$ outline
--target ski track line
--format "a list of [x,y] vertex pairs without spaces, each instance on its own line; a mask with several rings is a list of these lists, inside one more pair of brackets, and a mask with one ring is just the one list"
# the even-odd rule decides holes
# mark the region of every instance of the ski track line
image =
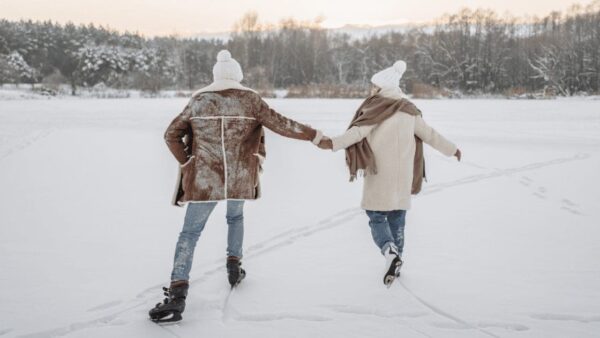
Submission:
[[411,330],[424,336],[430,338],[434,338],[426,332],[420,330],[411,325],[409,319],[421,317],[427,315],[429,311],[426,313],[414,312],[416,313],[395,314],[391,314],[379,313],[376,311],[366,311],[359,308],[351,308],[347,306],[340,306],[335,305],[331,306],[326,306],[324,307],[339,313],[351,315],[370,316],[382,319],[397,319],[401,321]]
[[43,129],[29,134],[17,141],[15,144],[0,152],[0,161],[6,158],[15,152],[23,150],[32,145],[38,141],[48,136],[53,132],[54,132],[55,128],[50,128],[46,129]]
[[600,315],[578,315],[568,314],[546,313],[535,313],[530,315],[530,317],[538,320],[561,321],[572,321],[582,323],[587,323],[600,322]]
[[129,311],[139,307],[146,303],[142,303],[132,306],[128,307],[117,312],[112,314],[105,315],[105,316],[87,321],[73,323],[63,327],[49,330],[26,334],[17,336],[20,338],[36,338],[59,337],[84,329],[91,328],[99,327],[114,326],[110,324],[122,314]]
[[[317,225],[296,227],[270,237],[262,241],[249,246],[246,250],[247,254],[246,257],[251,257],[253,251],[261,249],[279,238],[286,238],[294,236],[298,233],[305,231],[308,229],[315,228],[328,223],[338,217],[353,212],[357,212],[357,208],[350,208],[341,211],[318,222]],[[203,281],[218,271],[226,269],[222,265],[222,259],[218,259],[209,264],[203,275],[190,281],[194,283]],[[160,283],[147,288],[138,294],[135,298],[139,299],[145,297],[149,292],[154,293],[157,288],[161,287],[164,283]]]
[[[275,235],[248,248],[246,257],[249,259],[277,249],[287,244],[290,244],[301,238],[344,224],[344,222],[363,212],[361,209],[349,208],[336,213],[320,221],[316,224],[312,226],[304,226],[286,231]],[[108,325],[122,314],[145,305],[149,302],[149,292],[153,295],[155,290],[164,284],[161,283],[146,289],[139,293],[134,299],[127,301],[121,301],[122,304],[134,304],[98,318],[90,320],[73,323],[63,327],[26,334],[17,336],[23,338],[34,338],[57,337],[65,336],[77,331]],[[225,269],[222,265],[222,258],[214,261],[201,276],[190,281],[191,284],[203,281],[209,278],[217,272]],[[224,300],[222,312],[229,301],[230,292],[227,296],[227,304]],[[277,241],[276,245],[267,245],[269,242]],[[170,334],[177,335],[170,330],[169,330]]]
[[332,318],[324,316],[308,314],[292,312],[278,312],[276,313],[257,313],[242,315],[237,316],[234,320],[238,321],[255,322],[270,322],[284,320],[294,320],[308,322],[322,322],[334,320]]
[[4,335],[11,332],[14,329],[9,328],[7,329],[0,330],[0,336]]
[[444,318],[473,329],[481,332],[488,336],[496,338],[500,338],[499,336],[492,333],[479,327],[473,325],[447,312],[442,310],[438,307],[426,301],[420,297],[404,284],[405,283],[401,280],[398,281],[404,290],[411,295],[414,299],[434,313]]
[[221,311],[222,312],[221,321],[224,322],[228,321],[231,317],[230,312],[229,301],[234,292],[236,287],[232,287],[227,294],[222,306]]
[[[245,256],[249,259],[268,253],[280,248],[294,243],[299,239],[310,236],[316,233],[331,229],[335,227],[343,225],[347,221],[355,217],[357,214],[362,213],[362,210],[351,208],[338,213],[335,215],[317,223],[316,225],[302,227],[300,231],[288,231],[289,235],[284,237],[277,235],[271,238],[283,238],[274,244],[266,246],[263,245],[250,252]],[[227,295],[223,303],[222,312],[222,322],[230,319],[231,306],[229,305],[231,297],[235,289],[234,287]],[[268,242],[272,242],[270,239]]]
[[524,166],[505,169],[495,169],[493,173],[473,175],[469,176],[453,181],[445,183],[434,184],[423,189],[420,195],[426,195],[442,191],[448,188],[481,181],[485,180],[514,174],[537,169],[570,162],[588,159],[592,155],[585,153],[581,153],[570,157],[553,159],[553,160],[532,163]]
[[521,324],[517,324],[504,322],[500,321],[491,321],[487,320],[485,321],[481,321],[476,324],[480,327],[487,328],[499,328],[507,330],[516,331],[526,331],[530,329],[529,327]]
[[117,301],[113,301],[101,304],[88,309],[87,312],[91,312],[98,311],[114,307],[122,303],[122,301],[116,300]]

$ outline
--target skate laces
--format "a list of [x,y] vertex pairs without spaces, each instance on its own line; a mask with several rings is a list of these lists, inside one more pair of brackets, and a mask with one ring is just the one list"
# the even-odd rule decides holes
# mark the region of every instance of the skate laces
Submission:
[[171,291],[170,288],[164,287],[162,287],[163,293],[167,298],[164,299],[162,303],[157,303],[155,307],[157,308],[161,306],[161,305],[165,305],[169,303],[171,297],[170,292]]

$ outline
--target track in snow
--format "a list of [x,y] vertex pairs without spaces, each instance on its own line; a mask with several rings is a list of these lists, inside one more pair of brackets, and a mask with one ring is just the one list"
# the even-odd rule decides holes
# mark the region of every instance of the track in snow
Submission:
[[[260,242],[249,246],[247,250],[246,259],[252,259],[261,255],[278,250],[299,240],[342,225],[346,222],[363,213],[362,209],[350,208],[339,212],[311,226],[299,227],[285,231]],[[78,322],[62,327],[18,336],[23,338],[60,337],[81,330],[99,327],[116,325],[118,317],[127,312],[149,304],[151,302],[150,298],[156,295],[156,291],[163,283],[146,288],[134,298],[128,301],[116,301],[97,306],[89,311],[107,309],[121,305],[119,309],[109,314],[85,321]],[[440,192],[448,188],[487,180],[499,177],[566,163],[570,162],[588,159],[591,155],[583,153],[568,157],[533,163],[523,166],[505,169],[496,169],[491,173],[469,176],[450,182],[431,185],[423,190],[422,195],[426,195]],[[489,336],[496,337],[498,336],[477,326],[472,325],[453,315],[441,310],[431,303],[425,301],[414,293],[403,284],[401,284],[404,289],[429,311],[434,313],[446,319],[477,330]],[[221,258],[210,264],[201,276],[192,280],[193,283],[204,281],[218,272],[224,271]],[[222,319],[227,320],[230,316],[228,306],[232,292],[228,292],[222,304]],[[171,330],[163,327],[163,329],[173,335],[178,336]],[[412,328],[412,329],[421,334],[427,336],[427,334]]]

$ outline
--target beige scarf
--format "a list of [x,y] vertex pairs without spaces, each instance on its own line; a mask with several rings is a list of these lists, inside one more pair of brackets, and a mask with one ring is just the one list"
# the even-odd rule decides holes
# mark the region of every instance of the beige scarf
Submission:
[[[399,111],[414,116],[422,116],[421,111],[409,100],[404,98],[394,99],[375,94],[367,98],[361,105],[354,116],[348,129],[355,126],[374,125],[379,124],[394,114]],[[360,171],[364,176],[377,174],[377,170],[375,158],[372,150],[366,138],[346,149],[346,160],[350,173],[350,181],[354,181]],[[421,191],[422,182],[425,177],[425,166],[423,154],[423,141],[415,135],[416,147],[414,162],[414,168],[412,188],[412,194],[416,194]]]

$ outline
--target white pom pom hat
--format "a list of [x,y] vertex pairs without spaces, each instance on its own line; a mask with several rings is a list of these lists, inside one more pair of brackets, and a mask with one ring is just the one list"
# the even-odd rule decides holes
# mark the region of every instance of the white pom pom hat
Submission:
[[406,69],[406,62],[400,60],[395,62],[393,66],[385,69],[373,75],[371,79],[371,82],[378,87],[383,89],[390,88],[398,88],[402,77]]
[[217,61],[213,68],[213,81],[232,80],[237,82],[241,82],[243,78],[243,74],[242,69],[240,65],[236,60],[232,58],[231,53],[227,50],[221,50],[217,55]]

